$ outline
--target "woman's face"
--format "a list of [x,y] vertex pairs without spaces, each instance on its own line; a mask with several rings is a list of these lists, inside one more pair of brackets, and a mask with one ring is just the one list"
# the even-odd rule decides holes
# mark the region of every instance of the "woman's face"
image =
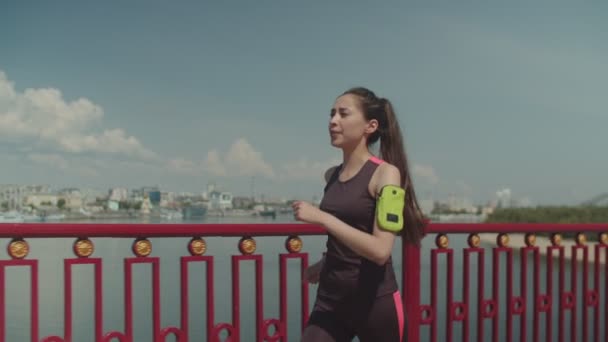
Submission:
[[330,113],[329,129],[330,139],[332,146],[343,148],[351,146],[355,146],[360,143],[362,139],[367,139],[367,136],[375,131],[377,127],[377,121],[373,120],[367,121],[363,113],[359,104],[359,100],[356,95],[346,94],[337,98]]

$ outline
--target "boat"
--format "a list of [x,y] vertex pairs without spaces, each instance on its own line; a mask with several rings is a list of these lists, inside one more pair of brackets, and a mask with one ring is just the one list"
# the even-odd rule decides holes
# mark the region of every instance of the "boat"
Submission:
[[161,209],[160,214],[161,219],[168,220],[180,220],[184,217],[183,213],[177,210],[163,209]]
[[205,217],[207,212],[207,207],[206,205],[196,204],[193,204],[182,207],[182,216],[184,220],[201,219]]
[[273,219],[276,218],[276,211],[274,210],[263,210],[265,211],[260,211],[258,214],[263,217],[272,217]]
[[52,221],[60,221],[64,219],[65,219],[65,214],[57,213],[53,214],[48,214],[42,217],[42,221],[47,221],[45,222]]
[[24,220],[24,222],[42,222],[42,217],[33,213],[31,214],[25,213],[27,214],[22,214],[22,216]]
[[86,209],[81,207],[80,209],[79,207],[79,213],[85,216],[86,217],[91,217],[92,215],[92,213],[87,210]]
[[255,215],[262,217],[272,217],[270,218],[276,219],[277,214],[277,210],[275,208],[264,205],[258,205],[260,206],[256,206],[254,214]]
[[0,213],[0,223],[21,223],[25,221],[24,218],[21,213],[20,213],[16,211],[9,211],[11,212],[6,212]]

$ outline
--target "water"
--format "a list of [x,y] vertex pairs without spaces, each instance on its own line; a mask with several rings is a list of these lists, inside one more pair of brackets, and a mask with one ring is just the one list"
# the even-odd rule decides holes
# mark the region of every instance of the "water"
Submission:
[[[63,259],[74,257],[71,249],[74,239],[28,239],[31,251],[27,259],[39,259],[39,284],[40,338],[51,335],[63,336],[64,294]],[[124,258],[134,256],[130,250],[133,239],[95,238],[95,257],[103,257],[103,334],[112,331],[124,332]],[[180,325],[179,258],[188,255],[187,246],[190,238],[151,238],[153,249],[152,256],[160,256],[161,290],[161,328]],[[30,341],[30,277],[28,269],[11,267],[6,270],[6,341]],[[230,256],[238,253],[238,237],[222,238],[206,238],[208,247],[207,254],[215,257],[215,323],[231,322],[231,269]],[[76,266],[73,270],[73,341],[94,341],[93,266]],[[279,254],[284,253],[285,237],[258,237],[256,253],[263,254],[264,308],[264,319],[279,318]],[[152,341],[151,265],[135,265],[133,270],[134,288],[134,341]],[[190,341],[205,341],[205,265],[190,265],[190,301]],[[255,307],[254,262],[245,262],[241,267],[241,335],[243,341],[252,341],[255,333]],[[288,334],[288,341],[299,341],[300,332],[300,263],[291,260],[288,264]],[[450,246],[455,249],[454,262],[454,301],[462,301],[462,247],[466,246],[466,235],[452,235],[450,239]],[[438,327],[438,341],[445,340],[446,303],[445,284],[446,274],[445,269],[446,257],[439,258]],[[432,237],[423,241],[421,285],[422,293],[421,304],[430,304],[430,250],[433,245]],[[472,261],[470,318],[472,339],[476,338],[477,312],[477,260],[475,256]],[[208,217],[205,223],[273,223],[292,222],[291,216],[279,216],[276,220],[252,217],[230,218]],[[310,262],[317,261],[324,249],[325,236],[303,236],[304,250],[310,254]],[[485,299],[492,296],[492,252],[487,248],[485,258]],[[514,252],[514,295],[519,295],[519,253]],[[504,255],[501,259],[501,305],[506,295],[506,268]],[[398,279],[401,279],[400,244],[394,248],[393,258]],[[500,317],[501,342],[507,339],[504,333],[506,312],[504,305],[499,309]],[[528,269],[528,310],[532,309],[532,268]],[[492,328],[490,318],[483,321],[486,340],[490,340]],[[454,324],[454,338],[461,340],[462,322]],[[545,286],[546,263],[541,264],[541,293]],[[316,286],[311,285],[309,306],[312,307],[316,293]],[[518,340],[519,317],[514,319],[514,341]],[[429,328],[423,326],[421,340],[428,340]],[[528,332],[531,339],[532,315],[528,314]],[[557,293],[558,271],[554,269],[554,286]],[[570,287],[570,270],[566,268],[567,289]],[[556,313],[551,316],[555,331],[558,322]],[[541,318],[541,337],[544,338],[544,314]],[[580,291],[582,285],[580,276],[577,298],[582,298]],[[582,319],[581,306],[579,302],[578,321]],[[566,314],[565,324],[569,327],[570,314]],[[0,244],[6,245],[10,240],[1,238]],[[605,303],[604,293],[600,293],[600,303]],[[554,297],[554,309],[559,298]],[[600,289],[607,285],[602,281]],[[175,341],[172,336],[166,341]]]

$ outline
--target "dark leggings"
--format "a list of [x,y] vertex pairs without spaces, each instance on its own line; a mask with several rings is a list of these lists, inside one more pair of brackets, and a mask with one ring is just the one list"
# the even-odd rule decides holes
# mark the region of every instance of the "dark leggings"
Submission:
[[400,342],[406,340],[404,325],[405,319],[399,292],[396,292],[392,295],[388,295],[377,298],[371,305],[358,306],[356,298],[343,309],[339,309],[332,311],[325,311],[316,309],[312,312],[307,325],[303,333],[302,342],[342,342],[351,341],[356,335],[361,342],[373,342],[377,341],[388,342]]

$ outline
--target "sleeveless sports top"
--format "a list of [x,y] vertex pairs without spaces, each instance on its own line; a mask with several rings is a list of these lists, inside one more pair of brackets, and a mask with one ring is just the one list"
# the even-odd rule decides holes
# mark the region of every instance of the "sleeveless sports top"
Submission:
[[[378,296],[394,293],[398,289],[392,264],[391,257],[385,265],[381,266],[359,255],[333,236],[328,234],[326,258],[320,277],[320,285],[317,292],[320,300],[326,299],[330,302],[347,298],[353,295]],[[357,174],[348,180],[341,182],[338,178],[342,165],[335,170],[325,188],[325,193],[320,205],[320,209],[336,217],[356,229],[372,234],[375,218],[376,200],[369,193],[368,186],[374,172],[382,161],[373,156],[365,163]]]

